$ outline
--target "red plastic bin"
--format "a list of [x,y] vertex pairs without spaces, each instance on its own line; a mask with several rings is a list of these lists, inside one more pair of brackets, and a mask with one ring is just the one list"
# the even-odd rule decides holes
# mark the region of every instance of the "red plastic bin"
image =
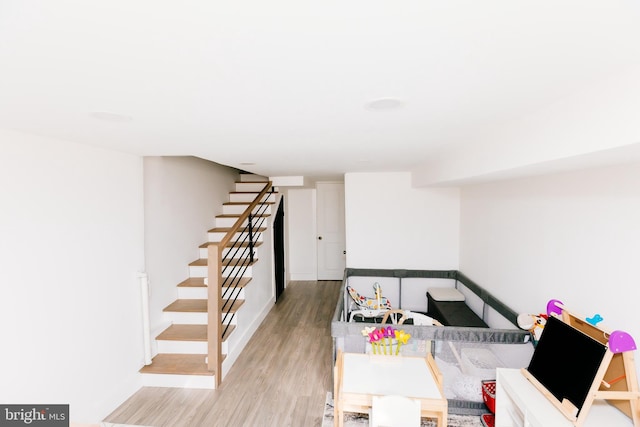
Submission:
[[495,405],[496,383],[495,379],[488,381],[482,381],[482,394],[483,400],[485,404],[491,412],[495,414]]

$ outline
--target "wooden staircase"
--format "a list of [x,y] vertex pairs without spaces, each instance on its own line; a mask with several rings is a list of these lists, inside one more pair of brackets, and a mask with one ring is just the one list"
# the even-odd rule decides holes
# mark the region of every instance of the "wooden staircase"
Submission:
[[[208,306],[208,245],[212,242],[220,242],[242,214],[265,186],[267,180],[253,181],[242,180],[236,183],[236,191],[230,193],[229,201],[223,205],[223,214],[216,216],[214,229],[208,230],[208,241],[198,247],[198,258],[189,264],[189,277],[177,285],[177,299],[163,309],[164,316],[172,324],[156,337],[158,353],[152,360],[151,364],[143,367],[140,371],[144,378],[145,385],[150,386],[197,388],[215,389],[214,372],[209,369],[207,364],[208,338],[207,312]],[[227,299],[220,300],[220,305],[225,308],[223,312],[223,319],[222,358],[228,353],[228,338],[236,328],[236,316],[239,315],[244,304],[245,287],[250,285],[252,268],[258,261],[258,249],[263,244],[262,237],[266,227],[253,229],[253,260],[249,259],[248,249],[242,256],[235,255],[240,252],[237,247],[248,248],[247,233],[241,232],[237,233],[233,240],[246,242],[232,248],[223,248],[223,254],[231,257],[222,262],[223,267],[228,266],[223,273],[223,277],[227,277],[222,293]],[[268,218],[271,213],[271,205],[262,208],[261,218]],[[273,204],[275,200],[275,194],[270,193],[266,202]],[[239,274],[237,263],[247,267]],[[232,305],[229,299],[235,300]]]

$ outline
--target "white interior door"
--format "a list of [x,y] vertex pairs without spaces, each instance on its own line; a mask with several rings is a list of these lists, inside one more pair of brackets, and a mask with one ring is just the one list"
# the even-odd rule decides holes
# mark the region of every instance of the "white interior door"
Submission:
[[316,184],[317,198],[317,234],[318,280],[342,280],[346,263],[345,242],[344,183],[330,182]]

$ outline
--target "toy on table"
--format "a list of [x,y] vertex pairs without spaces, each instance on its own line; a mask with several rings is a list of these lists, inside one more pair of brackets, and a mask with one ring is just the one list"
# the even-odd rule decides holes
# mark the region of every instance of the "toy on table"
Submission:
[[394,355],[393,347],[395,346],[395,356],[399,354],[401,346],[407,343],[411,335],[403,331],[405,330],[398,330],[390,326],[378,328],[372,327],[365,327],[361,332],[364,337],[369,339],[367,340],[371,345],[372,353],[375,354]]

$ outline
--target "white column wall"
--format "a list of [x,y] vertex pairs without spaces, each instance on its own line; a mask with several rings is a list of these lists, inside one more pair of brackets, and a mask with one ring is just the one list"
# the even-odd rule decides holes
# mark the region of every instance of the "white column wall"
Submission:
[[0,312],[3,345],[0,355],[0,402],[22,404],[70,404],[71,420],[79,422],[98,422],[140,387],[138,371],[143,363],[140,299],[137,272],[144,270],[143,235],[143,180],[141,157],[40,137],[0,130],[0,299],[3,303]]
[[461,243],[460,270],[515,310],[522,313],[545,313],[547,300],[560,299],[573,311],[587,317],[599,312],[604,319],[604,328],[625,330],[640,341],[640,312],[637,305],[640,300],[640,280],[637,273],[640,250],[640,163],[632,164],[465,187],[461,194]]
[[459,230],[459,190],[446,188],[429,189],[412,187],[410,173],[399,172],[397,173],[349,173],[345,175],[345,203],[347,267],[360,268],[417,269],[458,269]]
[[234,169],[205,160],[193,157],[144,157],[145,245],[146,267],[150,282],[150,326],[153,337],[167,326],[162,310],[177,298],[177,285],[189,276],[188,264],[199,258],[198,247],[208,241],[207,231],[215,226],[215,216],[222,213],[223,203],[229,202],[229,192],[235,191],[235,182],[239,180],[239,173]]

